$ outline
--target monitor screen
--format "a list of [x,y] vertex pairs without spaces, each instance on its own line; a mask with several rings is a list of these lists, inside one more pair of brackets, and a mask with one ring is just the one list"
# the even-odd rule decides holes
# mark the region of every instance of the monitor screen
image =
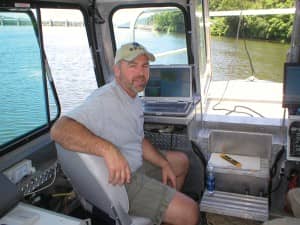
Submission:
[[145,89],[145,97],[191,97],[191,66],[187,65],[177,66],[171,65],[173,66],[167,65],[169,66],[150,66],[150,75],[148,83]]
[[299,108],[300,106],[300,64],[296,63],[285,63],[284,68],[284,72],[283,93],[283,101],[282,103],[283,107],[292,108]]

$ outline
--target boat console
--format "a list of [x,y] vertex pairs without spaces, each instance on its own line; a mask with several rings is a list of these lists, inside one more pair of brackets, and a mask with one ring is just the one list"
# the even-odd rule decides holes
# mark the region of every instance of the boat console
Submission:
[[288,119],[287,139],[287,159],[289,160],[296,161],[300,161],[300,115],[290,115]]
[[300,88],[299,90],[300,84],[300,63],[285,63],[284,68],[283,92],[283,99],[282,103],[283,107],[288,109],[287,137],[287,159],[294,161],[300,161]]

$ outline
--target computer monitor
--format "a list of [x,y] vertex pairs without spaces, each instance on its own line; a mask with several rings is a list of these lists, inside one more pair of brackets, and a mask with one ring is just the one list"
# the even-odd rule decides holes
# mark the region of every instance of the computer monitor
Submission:
[[298,63],[285,63],[284,66],[284,71],[283,92],[283,97],[282,106],[289,109],[289,111],[297,111],[300,107],[300,64]]
[[192,87],[191,89],[192,81],[192,67],[189,65],[151,65],[150,70],[150,77],[147,85],[145,89],[145,97],[152,97],[156,98],[160,97],[179,98],[191,98],[192,94]]

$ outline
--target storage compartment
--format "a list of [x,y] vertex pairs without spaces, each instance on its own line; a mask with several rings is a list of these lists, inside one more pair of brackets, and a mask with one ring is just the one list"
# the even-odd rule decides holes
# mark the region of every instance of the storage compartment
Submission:
[[[206,191],[201,202],[200,210],[208,212],[215,213],[263,221],[267,220],[269,215],[268,198],[269,173],[272,143],[272,136],[268,134],[245,132],[237,132],[218,130],[214,130],[209,134],[208,149],[210,156],[209,163],[213,164],[215,177],[215,191],[212,195]],[[223,153],[238,161],[238,164],[233,164],[221,157]],[[247,203],[250,198],[252,203]]]
[[[240,158],[242,166],[241,167],[237,167],[220,158],[219,159],[224,161],[224,166],[214,163],[217,160],[209,161],[213,164],[216,178],[216,190],[244,194],[249,194],[257,196],[267,196],[268,188],[270,163],[272,140],[272,135],[267,134],[244,132],[238,132],[215,130],[210,133],[209,138],[208,149],[210,153],[214,153],[214,157],[219,155],[215,153],[222,153],[229,154],[235,159]],[[257,161],[259,165],[251,167],[251,162],[253,165],[253,160]]]

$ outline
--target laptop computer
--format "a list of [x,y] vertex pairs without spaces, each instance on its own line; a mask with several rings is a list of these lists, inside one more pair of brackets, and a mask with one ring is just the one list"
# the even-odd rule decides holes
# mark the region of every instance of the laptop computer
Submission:
[[187,116],[191,109],[193,105],[192,88],[192,65],[150,65],[150,77],[147,85],[142,95],[144,112],[145,115],[168,116]]

